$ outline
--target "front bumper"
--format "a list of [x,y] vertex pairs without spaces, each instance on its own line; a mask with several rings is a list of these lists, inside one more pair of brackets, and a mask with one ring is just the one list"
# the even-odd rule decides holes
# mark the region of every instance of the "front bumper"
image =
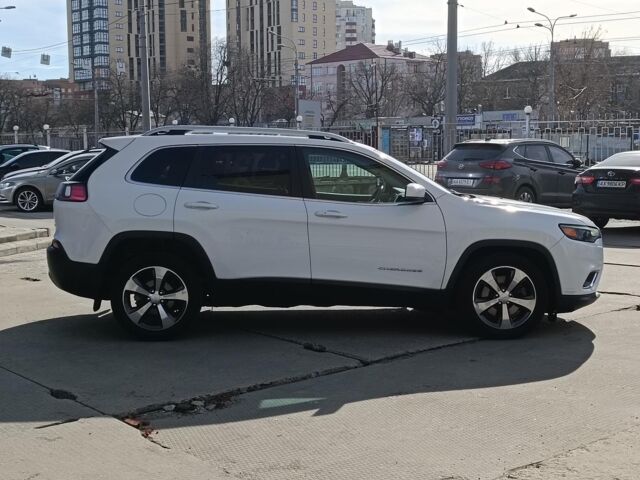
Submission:
[[72,261],[69,258],[61,244],[55,240],[47,249],[47,260],[49,271],[49,276],[55,285],[59,288],[69,293],[82,297],[93,299],[106,299],[107,297],[103,284],[103,272],[99,265]]
[[589,305],[595,302],[599,298],[600,294],[597,292],[593,292],[593,293],[581,295],[561,295],[556,304],[556,313],[565,313],[572,312]]
[[16,187],[9,187],[0,190],[0,203],[13,203],[13,195],[15,188]]

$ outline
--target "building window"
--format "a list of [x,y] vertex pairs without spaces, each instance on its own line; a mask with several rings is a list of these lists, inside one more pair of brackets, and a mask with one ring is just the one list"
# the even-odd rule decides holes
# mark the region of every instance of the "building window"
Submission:
[[[105,19],[108,18],[107,8],[95,8],[94,11],[93,17],[94,19],[101,18]],[[117,13],[119,12],[116,12],[116,16],[118,16]]]
[[299,26],[298,28],[298,32],[305,32],[305,26]]
[[313,27],[313,36],[317,36],[318,34],[318,29],[317,27]]
[[318,18],[317,14],[313,14],[313,23],[317,23],[318,22]]
[[80,21],[80,13],[78,12],[73,12],[72,15],[72,21],[75,22]]
[[124,29],[124,25],[121,23],[116,23],[115,26],[116,24],[116,29]]
[[312,8],[314,11],[317,10],[318,6],[317,1],[314,1],[312,5]]
[[180,13],[180,24],[181,32],[187,32],[187,17],[186,10],[181,10]]
[[81,47],[74,47],[73,49],[73,53],[74,57],[78,57],[81,56],[82,52],[82,51]]
[[83,45],[83,55],[87,56],[90,55],[91,55],[91,49],[89,45],[85,45],[84,47]]
[[315,61],[318,57],[318,53],[317,52],[313,52],[313,58]]
[[194,53],[195,51],[195,49],[193,48],[187,48],[187,53]]
[[187,38],[186,38],[188,42],[192,42],[194,41],[194,37],[192,36],[187,36]]
[[317,39],[314,39],[313,42],[313,48],[317,48],[318,47],[318,43]]
[[121,11],[116,11],[115,14],[116,17],[123,17],[123,12]]
[[87,10],[83,10],[82,13],[82,20],[88,20],[89,18],[89,11]]
[[76,34],[77,33],[81,33],[81,28],[80,24],[75,23],[72,27],[72,33]]
[[298,52],[298,59],[303,60],[305,59],[305,52]]
[[124,53],[124,48],[122,47],[116,47],[115,49],[116,53]]
[[71,5],[72,10],[76,10],[79,9],[79,0],[72,0]]
[[118,41],[123,41],[124,38],[123,35],[118,35],[120,34],[116,35],[115,36],[115,40]]
[[298,45],[305,45],[305,39],[301,38],[299,39],[298,40]]
[[115,5],[122,5],[122,0],[115,0]]

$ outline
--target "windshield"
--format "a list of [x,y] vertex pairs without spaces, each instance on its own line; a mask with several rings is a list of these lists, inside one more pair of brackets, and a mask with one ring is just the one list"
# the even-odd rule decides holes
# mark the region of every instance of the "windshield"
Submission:
[[41,168],[45,169],[46,168],[50,168],[68,159],[78,155],[82,151],[74,151],[76,152],[71,152],[59,157],[52,161],[47,164],[43,165]]

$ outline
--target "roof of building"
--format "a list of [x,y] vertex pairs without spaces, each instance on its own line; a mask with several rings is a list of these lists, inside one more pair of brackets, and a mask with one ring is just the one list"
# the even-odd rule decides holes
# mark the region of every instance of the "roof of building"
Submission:
[[379,45],[368,43],[359,43],[315,60],[309,63],[311,65],[328,63],[356,61],[361,60],[377,58],[394,59],[400,59],[405,58],[408,60],[429,61],[429,57],[422,55],[412,53],[411,57],[405,56],[405,51],[401,49],[396,49],[392,50],[386,45]]

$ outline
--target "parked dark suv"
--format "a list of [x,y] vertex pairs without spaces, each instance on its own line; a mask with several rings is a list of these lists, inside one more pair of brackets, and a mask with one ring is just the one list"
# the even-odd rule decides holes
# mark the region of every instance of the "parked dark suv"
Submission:
[[455,145],[454,149],[439,163],[435,181],[458,192],[518,199],[522,201],[565,207],[571,206],[575,179],[578,174],[581,162],[565,149],[550,141],[530,139],[509,139],[499,140],[490,139],[486,140],[471,140]]

